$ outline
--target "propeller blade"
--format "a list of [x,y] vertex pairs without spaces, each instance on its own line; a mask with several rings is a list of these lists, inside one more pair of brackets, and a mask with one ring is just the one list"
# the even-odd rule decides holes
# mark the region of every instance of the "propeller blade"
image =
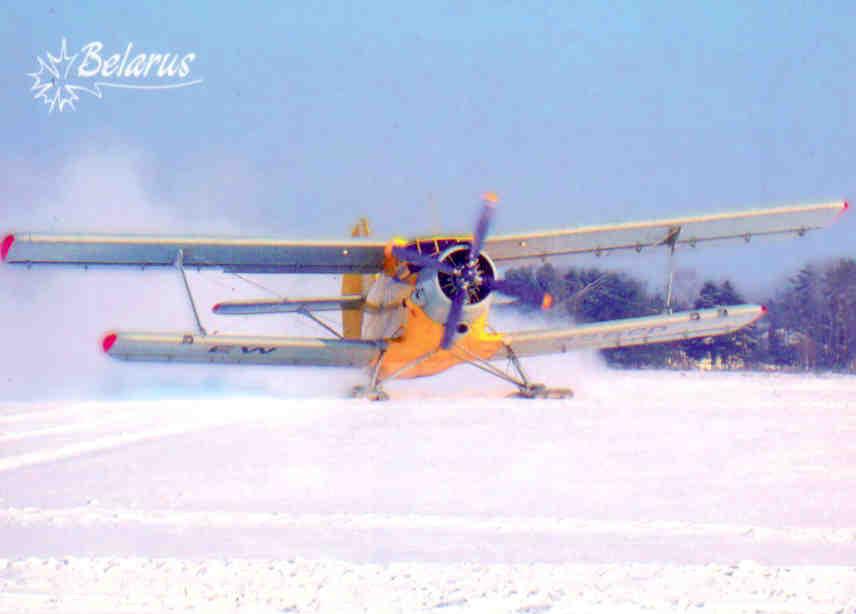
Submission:
[[475,229],[469,255],[470,261],[476,260],[481,252],[482,247],[492,221],[498,199],[496,193],[485,193],[482,198],[482,208]]
[[440,261],[435,257],[423,254],[414,249],[405,247],[395,246],[392,250],[393,255],[400,260],[424,268],[436,270],[451,275],[455,274],[455,268],[448,264]]
[[461,319],[465,300],[467,295],[466,291],[459,288],[452,301],[447,319],[444,327],[444,331],[441,343],[441,348],[446,350],[451,347],[457,327]]
[[534,288],[527,282],[503,279],[495,279],[490,282],[490,290],[498,292],[519,299],[528,304],[538,305],[543,309],[549,309],[552,305],[553,300],[551,295],[539,289]]

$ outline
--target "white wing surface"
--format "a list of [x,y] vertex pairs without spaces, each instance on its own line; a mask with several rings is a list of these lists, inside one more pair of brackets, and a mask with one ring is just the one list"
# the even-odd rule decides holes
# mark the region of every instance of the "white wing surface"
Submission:
[[845,201],[795,206],[710,215],[638,222],[489,237],[485,242],[485,249],[494,260],[510,260],[564,254],[601,253],[617,250],[636,250],[673,244],[694,246],[698,244],[732,240],[748,241],[755,237],[771,235],[802,235],[807,232],[827,226],[849,207]]
[[[264,238],[164,237],[127,235],[48,234],[21,233],[7,235],[0,245],[0,254],[10,263],[39,264],[166,266],[175,263],[181,253],[186,267],[213,267],[232,272],[263,273],[375,273],[383,269],[385,243],[363,239],[343,241],[293,241]],[[753,237],[771,235],[801,235],[829,224],[848,207],[847,202],[839,202],[794,206],[712,215],[497,236],[486,239],[485,248],[492,258],[499,261],[577,253],[598,253],[616,250],[641,249],[673,244],[694,246],[701,243],[731,240],[749,240]]]
[[6,236],[2,243],[3,258],[10,263],[35,264],[169,266],[175,263],[181,253],[184,266],[189,268],[204,267],[218,268],[231,272],[262,273],[374,273],[383,270],[384,243],[360,239],[341,241],[292,241],[273,239],[138,236],[132,235],[58,235],[25,233]]
[[[733,332],[756,321],[766,313],[766,307],[757,305],[740,305],[654,316],[585,324],[563,329],[554,329],[501,333],[505,341],[516,356],[527,356],[560,353],[581,349],[605,349],[720,335]],[[504,358],[508,356],[508,351],[504,348],[493,358]]]
[[112,357],[123,360],[138,361],[246,364],[363,367],[372,363],[385,345],[379,341],[218,335],[201,335],[186,333],[116,332],[105,336],[102,342],[103,350]]

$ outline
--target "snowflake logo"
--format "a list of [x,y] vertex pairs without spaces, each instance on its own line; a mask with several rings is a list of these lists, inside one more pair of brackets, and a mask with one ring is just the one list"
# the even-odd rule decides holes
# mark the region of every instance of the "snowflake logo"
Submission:
[[68,56],[67,40],[63,37],[60,51],[58,56],[54,56],[50,52],[46,52],[47,61],[40,56],[36,58],[40,69],[36,72],[26,74],[34,79],[34,83],[31,88],[35,100],[43,100],[51,113],[56,109],[62,113],[67,107],[75,111],[75,102],[80,99],[76,91],[80,90],[89,91],[87,88],[70,84],[68,78],[77,55]]
[[[94,41],[83,47],[79,53],[68,55],[67,40],[63,36],[59,53],[55,56],[49,52],[44,53],[46,58],[37,55],[38,71],[26,74],[34,80],[30,89],[35,100],[42,100],[48,107],[50,113],[56,110],[61,113],[67,109],[76,110],[75,103],[80,99],[79,92],[85,92],[99,99],[103,96],[102,88],[116,88],[142,90],[166,90],[182,88],[202,83],[203,79],[166,83],[129,82],[120,79],[118,74],[114,75],[100,72],[103,59],[98,54],[102,47],[100,42]],[[147,77],[152,67],[157,68],[158,77],[163,76],[159,73],[164,69],[172,78],[179,69],[181,78],[190,73],[189,65],[197,56],[193,53],[188,53],[180,59],[177,53],[169,63],[170,54],[160,54],[139,54],[135,56],[124,76]],[[70,78],[85,79],[100,74],[108,80],[94,81],[85,81],[89,86],[71,82]],[[91,74],[84,74],[83,67],[88,60],[98,66]],[[85,52],[83,59],[77,72],[72,71],[78,57]],[[126,55],[131,51],[131,42],[127,47]],[[118,58],[119,54],[114,54],[111,58]],[[167,68],[163,69],[163,64],[168,64]],[[159,68],[157,61],[162,62]]]

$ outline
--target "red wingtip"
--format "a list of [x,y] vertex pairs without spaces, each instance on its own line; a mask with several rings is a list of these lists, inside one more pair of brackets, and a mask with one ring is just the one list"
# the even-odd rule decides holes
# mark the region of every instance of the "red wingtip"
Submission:
[[761,305],[761,313],[763,314],[767,314],[769,310],[767,306],[765,305]]
[[212,312],[217,313],[218,313],[221,307],[221,303],[216,303],[212,308]]
[[848,210],[850,206],[848,201],[844,201],[843,206],[843,211],[844,211]]
[[8,234],[10,235],[5,236],[0,247],[0,259],[5,260],[15,240],[15,236],[12,234]]
[[109,352],[115,343],[117,339],[117,334],[113,333],[108,333],[110,334],[105,335],[102,341],[102,347],[105,353]]

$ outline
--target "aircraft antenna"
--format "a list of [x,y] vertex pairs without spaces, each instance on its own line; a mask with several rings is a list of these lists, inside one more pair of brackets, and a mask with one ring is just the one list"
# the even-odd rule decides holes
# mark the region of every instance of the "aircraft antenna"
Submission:
[[429,192],[427,196],[428,205],[430,210],[433,228],[433,234],[440,235],[443,233],[443,228],[437,203],[432,192]]
[[232,272],[231,274],[245,282],[258,288],[276,297],[284,300],[286,297],[282,295],[278,292],[273,290],[258,282],[244,276],[239,273]]

